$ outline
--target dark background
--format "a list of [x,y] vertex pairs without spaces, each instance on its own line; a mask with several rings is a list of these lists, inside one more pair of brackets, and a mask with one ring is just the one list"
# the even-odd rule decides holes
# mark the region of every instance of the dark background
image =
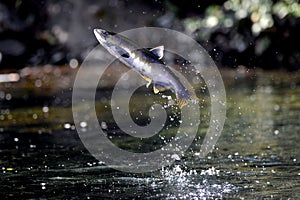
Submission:
[[80,63],[85,56],[97,43],[92,30],[99,27],[116,32],[143,26],[156,26],[174,29],[186,33],[200,42],[213,58],[219,67],[237,67],[241,65],[252,68],[296,70],[300,68],[300,55],[299,44],[300,28],[299,24],[300,8],[299,2],[295,0],[266,0],[262,1],[250,0],[205,0],[201,1],[163,0],[129,0],[125,1],[115,0],[104,0],[99,1],[91,0],[82,1],[78,0],[45,0],[41,1],[31,0],[1,0],[0,5],[0,69],[18,69],[28,66],[34,66],[47,64],[60,65],[66,64],[75,57]]

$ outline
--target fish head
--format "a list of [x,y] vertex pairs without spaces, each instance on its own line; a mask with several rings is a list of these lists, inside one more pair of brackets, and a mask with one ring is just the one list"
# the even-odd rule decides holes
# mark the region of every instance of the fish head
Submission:
[[115,33],[111,32],[101,29],[94,29],[94,33],[98,41],[102,44],[102,43],[106,43],[113,39],[113,35],[115,35]]
[[101,29],[94,29],[94,33],[97,39],[102,46],[110,52],[110,53],[116,57],[121,57],[125,58],[125,59],[130,57],[131,52],[130,47],[131,47],[130,43],[122,38],[122,36],[118,35],[118,34]]

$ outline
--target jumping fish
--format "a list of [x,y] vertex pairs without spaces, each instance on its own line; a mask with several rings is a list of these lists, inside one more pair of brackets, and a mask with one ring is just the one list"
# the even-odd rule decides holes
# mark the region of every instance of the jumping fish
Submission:
[[139,48],[134,42],[123,36],[118,34],[101,29],[94,29],[94,33],[96,37],[99,42],[107,51],[118,59],[128,67],[133,69],[137,72],[148,82],[146,85],[148,87],[153,83],[153,90],[155,94],[170,88],[176,95],[178,107],[181,108],[188,103],[188,101],[194,102],[194,103],[198,101],[198,98],[190,93],[186,87],[181,83],[179,79],[163,61],[161,60],[163,56],[164,52],[164,46],[160,46],[153,48],[149,50],[145,48]]

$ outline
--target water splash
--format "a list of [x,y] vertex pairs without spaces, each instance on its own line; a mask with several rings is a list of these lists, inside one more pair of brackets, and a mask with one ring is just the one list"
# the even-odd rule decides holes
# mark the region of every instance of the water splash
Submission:
[[214,166],[206,170],[202,170],[199,172],[193,169],[186,169],[188,168],[183,166],[177,165],[173,166],[175,167],[169,169],[165,168],[161,170],[161,175],[163,180],[165,181],[164,186],[165,190],[168,190],[166,199],[195,199],[218,198],[223,198],[227,194],[235,192],[237,189],[237,187],[227,182],[222,181],[217,179],[220,175],[220,170],[217,170]]

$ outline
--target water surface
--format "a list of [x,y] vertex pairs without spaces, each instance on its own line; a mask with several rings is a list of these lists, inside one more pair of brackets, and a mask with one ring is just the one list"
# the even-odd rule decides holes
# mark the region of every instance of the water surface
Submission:
[[[198,158],[196,153],[207,130],[209,119],[209,96],[203,92],[203,101],[201,109],[201,123],[197,136],[198,140],[194,142],[184,157],[173,164],[155,172],[140,174],[125,173],[111,168],[91,156],[80,141],[73,122],[71,104],[72,85],[76,71],[67,67],[59,68],[47,66],[40,68],[27,68],[20,71],[20,80],[16,82],[0,82],[0,164],[1,174],[0,194],[1,198],[30,199],[81,199],[85,198],[98,199],[112,198],[121,199],[204,199],[228,199],[271,199],[300,199],[300,119],[300,73],[248,71],[242,69],[221,71],[227,92],[227,119],[221,136],[217,143],[216,150],[203,159]],[[112,119],[108,100],[112,90],[108,87],[98,89],[96,97],[96,106],[100,121],[105,121],[107,133],[117,145],[127,150],[145,152],[161,147],[176,134],[176,122],[168,120],[169,128],[160,133],[163,137],[157,137],[152,142],[133,139],[120,131]],[[164,102],[162,95],[153,95],[150,90],[140,88],[132,99],[132,117],[139,116],[135,123],[142,125],[148,124],[147,109],[141,103],[146,97],[149,104],[152,100]],[[169,113],[175,113],[176,109],[169,108]]]

